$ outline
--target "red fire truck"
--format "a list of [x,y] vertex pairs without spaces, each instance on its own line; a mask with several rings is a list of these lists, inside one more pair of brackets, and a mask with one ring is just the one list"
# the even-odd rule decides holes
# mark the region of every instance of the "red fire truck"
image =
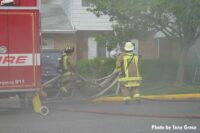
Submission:
[[0,94],[18,94],[21,96],[25,95],[29,93],[39,91],[41,87],[41,81],[40,58],[40,28],[39,0],[0,0],[1,5],[0,8]]

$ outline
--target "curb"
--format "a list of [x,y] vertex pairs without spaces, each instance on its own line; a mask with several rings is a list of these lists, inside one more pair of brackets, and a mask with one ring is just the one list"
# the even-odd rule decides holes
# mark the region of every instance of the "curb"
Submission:
[[[190,100],[200,100],[200,93],[197,93],[193,94],[180,94],[164,95],[155,95],[141,96],[141,99],[150,100],[159,100],[163,101],[161,100],[166,101],[164,100],[168,101],[172,100],[173,101]],[[122,96],[111,96],[113,97],[109,96],[105,96],[103,97],[99,97],[95,99],[91,100],[94,102],[122,102],[124,97]]]
[[200,100],[200,93],[195,93],[193,94],[180,94],[166,95],[153,95],[149,96],[151,95],[147,96],[142,96],[143,99],[156,100],[176,100],[174,101],[178,100],[176,101],[181,100]]

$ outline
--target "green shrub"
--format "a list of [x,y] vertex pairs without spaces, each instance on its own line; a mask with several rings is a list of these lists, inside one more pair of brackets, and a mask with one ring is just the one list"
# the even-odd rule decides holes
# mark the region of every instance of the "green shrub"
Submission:
[[[187,77],[185,77],[187,82],[193,82],[199,84],[200,80],[199,70],[200,64],[199,60],[187,60],[185,72],[185,76]],[[198,75],[195,75],[196,74]]]
[[171,82],[175,81],[177,72],[177,62],[168,60],[144,60],[142,61],[141,70],[141,74],[143,78],[144,82]]
[[114,70],[115,66],[115,59],[109,58],[94,58],[96,59],[88,60],[81,60],[77,63],[76,68],[77,71],[86,77],[91,78],[99,78],[105,76],[109,74]]
[[[141,67],[141,74],[143,78],[143,82],[171,82],[175,81],[176,77],[177,66],[177,62],[173,61],[165,60],[142,60]],[[76,66],[76,70],[81,74],[88,78],[99,78],[105,76],[109,74],[114,70],[115,66],[115,59],[109,58],[94,58],[96,59],[88,60],[82,60],[78,62]]]

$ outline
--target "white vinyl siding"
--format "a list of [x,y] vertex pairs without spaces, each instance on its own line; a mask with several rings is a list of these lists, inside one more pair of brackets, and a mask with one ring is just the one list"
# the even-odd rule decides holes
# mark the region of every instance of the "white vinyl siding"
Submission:
[[109,17],[107,16],[103,16],[99,18],[97,17],[92,13],[87,11],[87,7],[83,7],[82,4],[82,0],[71,0],[72,8],[72,22],[77,30],[95,30],[108,31],[112,30],[111,23],[110,21],[109,23]]

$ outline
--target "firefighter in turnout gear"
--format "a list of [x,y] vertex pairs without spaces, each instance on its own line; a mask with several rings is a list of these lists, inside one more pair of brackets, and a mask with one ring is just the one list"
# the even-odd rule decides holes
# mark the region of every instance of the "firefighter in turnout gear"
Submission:
[[64,92],[66,94],[70,94],[71,88],[69,83],[71,78],[73,74],[72,71],[72,66],[70,62],[70,57],[74,51],[74,48],[72,47],[67,47],[63,52],[63,54],[60,61],[60,66],[62,70],[62,74],[60,82],[61,86],[61,88],[60,88],[62,92]]
[[133,98],[135,100],[139,101],[140,99],[140,95],[139,88],[141,84],[141,79],[139,71],[138,57],[137,55],[133,53],[134,48],[134,44],[130,43],[132,42],[127,42],[124,47],[124,52],[120,54],[117,58],[116,65],[116,69],[120,74],[119,83],[120,81],[122,95],[124,96],[124,99],[123,99],[125,103],[130,101]]
[[68,47],[63,51],[63,55],[62,55],[60,64],[62,69],[62,72],[65,73],[71,71],[70,68],[71,70],[71,64],[69,60],[70,57],[74,51],[74,48],[72,47]]

